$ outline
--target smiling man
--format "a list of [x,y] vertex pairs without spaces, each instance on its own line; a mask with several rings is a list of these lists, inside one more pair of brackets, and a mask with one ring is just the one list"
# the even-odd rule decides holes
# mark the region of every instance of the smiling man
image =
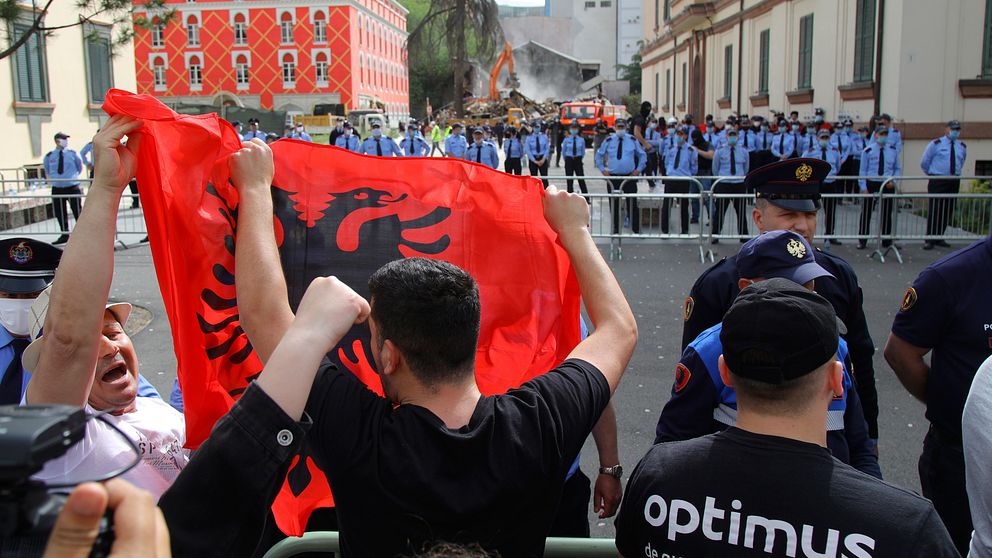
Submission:
[[87,199],[88,211],[82,216],[63,256],[53,284],[32,306],[34,342],[24,350],[23,363],[33,374],[24,399],[29,404],[62,404],[84,407],[88,413],[107,412],[106,421],[89,420],[84,438],[60,458],[49,462],[35,478],[50,483],[75,483],[99,478],[129,464],[135,458],[130,443],[122,438],[121,432],[137,445],[142,456],[138,465],[121,476],[158,497],[167,489],[189,459],[184,448],[185,428],[182,416],[157,397],[138,397],[139,383],[138,357],[125,328],[132,306],[127,303],[106,303],[114,268],[114,237],[121,192],[135,172],[137,140],[124,147],[120,139],[140,126],[139,122],[115,115],[93,139],[94,177]]

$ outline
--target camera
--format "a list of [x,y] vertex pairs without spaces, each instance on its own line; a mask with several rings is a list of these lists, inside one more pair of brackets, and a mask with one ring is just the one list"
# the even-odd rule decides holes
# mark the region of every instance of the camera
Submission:
[[[22,406],[0,405],[0,558],[34,556],[41,556],[44,552],[48,537],[73,485],[50,485],[31,479],[46,463],[63,455],[84,437],[87,420],[94,419],[81,408],[63,405],[28,405]],[[108,556],[114,538],[109,513],[101,522],[99,533],[90,556],[96,558]]]

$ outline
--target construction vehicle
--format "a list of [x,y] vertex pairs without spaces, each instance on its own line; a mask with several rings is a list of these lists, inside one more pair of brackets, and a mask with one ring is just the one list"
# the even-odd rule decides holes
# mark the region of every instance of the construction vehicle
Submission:
[[515,128],[519,128],[523,121],[525,116],[523,109],[514,107],[508,109],[506,119],[507,125]]
[[580,134],[588,140],[595,136],[595,128],[598,121],[602,120],[609,129],[615,125],[617,118],[624,119],[626,115],[625,107],[621,105],[615,105],[593,101],[585,101],[583,102],[572,102],[564,103],[560,109],[560,123],[567,128],[576,122],[580,128]]
[[500,90],[498,86],[499,77],[504,66],[506,66],[509,76],[509,85],[508,89],[519,87],[519,82],[515,74],[512,50],[512,46],[509,42],[505,42],[504,47],[499,56],[490,73],[489,92],[489,101],[500,101]]

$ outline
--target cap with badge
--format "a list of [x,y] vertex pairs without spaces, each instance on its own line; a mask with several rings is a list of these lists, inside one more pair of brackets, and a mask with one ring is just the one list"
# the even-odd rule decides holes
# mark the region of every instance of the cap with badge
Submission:
[[820,137],[828,137],[828,139],[831,135],[830,129],[825,128],[818,130],[817,136]]
[[[35,370],[38,362],[44,341],[43,328],[49,306],[52,287],[48,286],[34,302],[30,309],[31,314],[30,333],[32,341],[25,349],[22,356],[22,364],[25,370]],[[122,302],[108,302],[105,307],[114,317],[123,328],[125,327],[133,307],[130,303]]]
[[957,120],[952,120],[947,123],[947,127],[953,130],[959,130],[961,129],[961,125],[959,121]]
[[820,209],[820,186],[831,170],[831,165],[825,161],[809,158],[796,158],[765,165],[748,173],[745,179],[745,188],[755,191],[757,198],[766,200],[774,205],[789,211],[811,212]]
[[26,238],[12,238],[0,241],[0,292],[16,294],[26,294],[37,293],[45,289],[52,282],[62,254],[61,249],[48,243]]
[[821,277],[835,277],[815,261],[814,251],[805,238],[795,232],[784,230],[777,230],[764,233],[750,240],[741,247],[736,259],[736,264],[740,278],[751,279],[761,278],[765,279],[778,278],[788,279],[800,285]]
[[[753,284],[742,290],[724,317],[720,339],[726,364],[734,375],[769,384],[781,384],[813,372],[834,358],[838,350],[839,336],[838,321],[833,307],[825,298],[787,279],[775,278]],[[743,355],[751,352],[760,352],[764,358],[760,364],[750,362]]]
[[70,136],[62,132],[57,132],[54,136],[55,141],[56,140],[63,139],[68,139],[71,137]]

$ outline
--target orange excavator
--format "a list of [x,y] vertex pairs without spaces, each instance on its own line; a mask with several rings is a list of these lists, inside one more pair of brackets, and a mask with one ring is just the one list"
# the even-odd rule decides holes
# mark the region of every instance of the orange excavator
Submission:
[[512,46],[509,42],[505,42],[504,47],[492,69],[490,74],[489,93],[489,100],[496,101],[500,99],[498,84],[498,80],[504,65],[507,67],[511,87],[518,87],[519,83],[515,74],[512,50]]

